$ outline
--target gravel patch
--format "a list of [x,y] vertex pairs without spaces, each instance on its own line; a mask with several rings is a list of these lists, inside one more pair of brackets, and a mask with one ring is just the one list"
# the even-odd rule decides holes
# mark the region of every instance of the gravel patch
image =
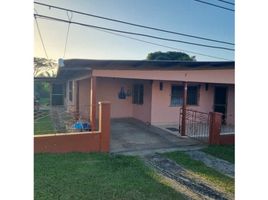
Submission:
[[203,162],[206,166],[210,167],[223,174],[232,178],[234,178],[234,164],[233,164],[229,162],[215,157],[204,152],[200,151],[196,150],[198,151],[186,151],[185,153],[191,157],[191,159],[197,160]]
[[181,166],[179,165],[175,162],[158,154],[154,154],[152,155],[148,155],[144,157],[145,162],[160,173],[161,174],[175,181],[191,190],[193,192],[199,195],[201,200],[202,199],[218,199],[222,200],[229,199],[229,198],[225,196],[226,195],[209,186],[205,183],[195,178],[185,169]]

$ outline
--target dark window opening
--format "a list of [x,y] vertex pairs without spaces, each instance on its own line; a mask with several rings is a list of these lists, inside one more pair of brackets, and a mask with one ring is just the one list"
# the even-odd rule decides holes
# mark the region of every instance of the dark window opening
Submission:
[[196,86],[190,86],[188,87],[187,96],[187,105],[198,105],[198,87]]
[[133,87],[133,96],[132,103],[134,104],[138,104],[142,105],[143,104],[144,88],[142,84],[135,84]]
[[[171,88],[171,106],[179,106],[183,105],[183,100],[184,86],[172,85]],[[198,105],[198,86],[188,86],[187,91],[187,105]]]

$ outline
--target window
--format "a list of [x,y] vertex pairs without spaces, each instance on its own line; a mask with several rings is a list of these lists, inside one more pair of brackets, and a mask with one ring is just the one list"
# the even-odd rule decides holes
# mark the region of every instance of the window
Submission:
[[69,81],[69,101],[72,101],[73,99],[73,81]]
[[182,105],[183,103],[183,91],[184,87],[182,86],[178,86],[172,85],[171,88],[171,105],[174,106]]
[[[184,86],[172,85],[171,88],[171,106],[179,106],[183,104],[183,98]],[[187,95],[187,105],[197,105],[198,103],[198,86],[188,86]]]
[[187,92],[187,105],[198,105],[198,86],[189,86]]
[[141,104],[139,105],[143,104],[143,98],[144,88],[142,84],[135,84],[133,87],[133,96],[132,103],[135,104]]

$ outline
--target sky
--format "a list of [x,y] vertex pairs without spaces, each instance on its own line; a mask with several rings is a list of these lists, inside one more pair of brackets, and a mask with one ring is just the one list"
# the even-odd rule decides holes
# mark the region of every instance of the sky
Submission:
[[[89,0],[36,0],[39,2],[75,10],[101,16],[129,22],[173,31],[203,37],[235,43],[234,38],[234,12],[203,4],[193,0]],[[57,60],[60,58],[69,59],[73,58],[96,59],[106,59],[139,60],[146,59],[147,53],[158,51],[166,52],[175,50],[146,43],[112,34],[95,29],[71,24],[64,58],[64,49],[68,27],[67,23],[59,22],[37,18],[37,20],[47,53],[49,59],[53,59]],[[147,34],[156,36],[197,43],[202,43],[207,45],[222,46],[229,48],[234,48],[234,46],[206,41],[182,36],[155,31],[108,21],[101,19],[80,15],[73,12],[72,21],[110,28]],[[192,45],[160,40],[138,36],[126,35],[126,36],[175,48],[192,56],[196,56],[197,61],[213,61],[234,60],[234,51],[202,47]],[[67,11],[63,11],[34,4],[37,14],[60,18],[68,20]],[[33,19],[34,27],[34,57],[45,57],[45,55],[35,21]],[[234,9],[231,5],[225,4],[217,0],[205,0],[208,2]],[[213,57],[202,56],[198,54],[205,54]],[[228,0],[230,3],[234,0]]]

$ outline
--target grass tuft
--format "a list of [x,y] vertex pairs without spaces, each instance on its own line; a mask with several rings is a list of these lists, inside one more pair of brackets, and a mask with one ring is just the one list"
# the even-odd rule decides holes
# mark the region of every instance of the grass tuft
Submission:
[[211,145],[206,148],[202,150],[204,152],[212,155],[221,159],[223,159],[232,163],[236,162],[235,161],[235,146],[233,145]]

